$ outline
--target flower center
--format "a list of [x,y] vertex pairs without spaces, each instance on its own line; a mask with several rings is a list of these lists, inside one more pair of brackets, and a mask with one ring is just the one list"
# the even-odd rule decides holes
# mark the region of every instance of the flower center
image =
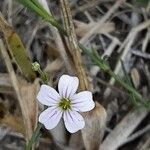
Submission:
[[59,107],[60,107],[64,110],[70,109],[71,107],[71,101],[70,100],[66,98],[62,98],[60,102],[59,103]]

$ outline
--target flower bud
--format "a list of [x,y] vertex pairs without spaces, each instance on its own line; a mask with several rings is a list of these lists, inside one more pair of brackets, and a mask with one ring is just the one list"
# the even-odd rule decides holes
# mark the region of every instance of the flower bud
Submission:
[[40,68],[40,64],[38,62],[34,62],[33,64],[32,62],[32,67],[34,71],[38,71]]

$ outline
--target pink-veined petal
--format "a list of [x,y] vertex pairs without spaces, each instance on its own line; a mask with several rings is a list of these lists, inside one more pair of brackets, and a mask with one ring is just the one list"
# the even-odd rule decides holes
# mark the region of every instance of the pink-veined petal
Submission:
[[39,118],[39,122],[43,124],[45,127],[45,128],[49,130],[55,128],[59,122],[62,116],[62,110],[57,107],[49,107],[49,108],[45,110],[40,114]]
[[70,98],[71,102],[71,108],[76,111],[82,112],[86,112],[92,110],[95,106],[95,104],[92,97],[92,93],[89,91],[85,91],[81,92],[77,94],[75,94]]
[[67,75],[62,75],[60,78],[58,85],[58,89],[60,96],[65,97],[63,98],[68,98],[74,94],[75,94],[75,93],[77,90],[79,83],[79,79],[76,77],[71,76]]
[[51,87],[47,85],[42,85],[38,94],[37,97],[38,100],[41,104],[49,106],[56,106],[58,103],[60,99],[60,96],[56,90]]
[[74,133],[83,128],[84,128],[85,124],[84,118],[77,112],[75,111],[67,110],[69,111],[65,111],[63,115],[65,126],[67,130],[71,133]]

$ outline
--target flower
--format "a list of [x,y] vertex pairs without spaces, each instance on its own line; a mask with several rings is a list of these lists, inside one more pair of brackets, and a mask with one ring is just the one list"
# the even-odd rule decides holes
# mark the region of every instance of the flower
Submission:
[[62,75],[60,78],[58,85],[58,89],[59,93],[53,88],[47,85],[42,85],[39,92],[37,96],[38,101],[42,104],[48,106],[48,108],[41,113],[39,117],[39,122],[43,124],[45,128],[49,130],[55,128],[59,122],[62,117],[63,117],[65,126],[67,130],[71,133],[77,132],[79,130],[83,128],[84,128],[85,124],[84,119],[79,112],[86,112],[92,110],[95,106],[95,104],[92,97],[92,93],[89,91],[84,91],[77,93],[76,92],[78,88],[79,83],[79,79],[76,77],[71,76],[67,75]]

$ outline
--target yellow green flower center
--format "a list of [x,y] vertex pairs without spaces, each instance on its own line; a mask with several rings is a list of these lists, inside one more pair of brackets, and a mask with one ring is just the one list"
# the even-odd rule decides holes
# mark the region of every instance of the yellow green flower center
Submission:
[[60,107],[64,110],[70,109],[71,107],[71,101],[70,100],[66,98],[62,98],[60,102],[59,103],[59,107]]

